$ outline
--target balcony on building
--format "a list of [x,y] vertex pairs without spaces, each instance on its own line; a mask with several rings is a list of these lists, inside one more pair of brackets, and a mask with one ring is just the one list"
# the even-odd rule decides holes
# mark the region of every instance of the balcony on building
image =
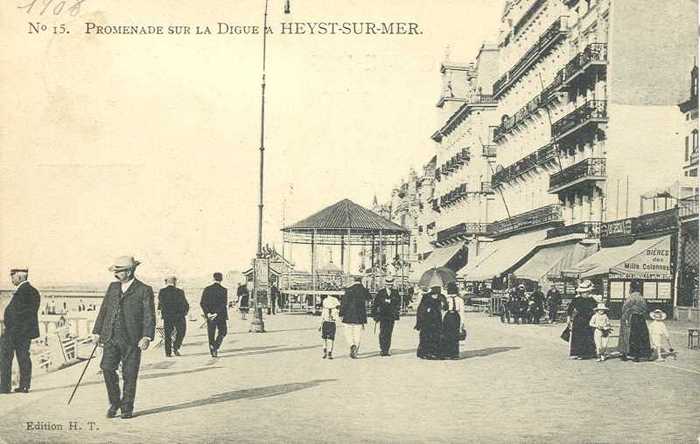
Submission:
[[696,194],[686,197],[682,198],[678,200],[678,213],[679,217],[682,222],[686,222],[690,220],[698,220],[698,195]]
[[556,159],[556,152],[553,144],[547,144],[536,151],[526,156],[514,163],[502,169],[495,171],[491,179],[492,188],[496,188],[502,184],[509,182],[531,171],[539,166],[543,166]]
[[587,158],[551,175],[549,182],[549,193],[558,193],[583,184],[588,184],[592,182],[604,181],[606,178],[606,162],[605,158]]
[[582,105],[570,113],[561,118],[552,125],[552,135],[557,141],[577,134],[584,129],[591,127],[597,127],[597,124],[606,123],[608,119],[607,112],[607,100],[588,100]]
[[528,230],[552,224],[560,225],[563,222],[561,206],[558,204],[552,204],[525,212],[508,218],[495,221],[488,225],[487,230],[488,235],[494,237],[501,237]]
[[446,229],[439,231],[435,243],[436,246],[442,246],[469,238],[473,236],[486,235],[488,224],[484,223],[468,222],[458,224]]
[[540,37],[513,66],[513,67],[502,75],[493,85],[493,94],[497,98],[512,86],[540,59],[551,51],[558,43],[563,41],[568,32],[567,21],[567,16],[562,16],[557,19]]
[[482,155],[489,158],[496,157],[497,153],[496,145],[484,145],[482,149]]
[[572,58],[560,72],[561,80],[559,88],[563,90],[584,83],[588,82],[596,76],[604,76],[606,73],[606,69],[608,58],[608,46],[604,43],[591,43],[582,51]]
[[577,234],[586,239],[598,239],[600,236],[600,231],[601,221],[585,221],[577,223],[553,228],[547,231],[546,238],[548,239],[557,238],[565,236]]

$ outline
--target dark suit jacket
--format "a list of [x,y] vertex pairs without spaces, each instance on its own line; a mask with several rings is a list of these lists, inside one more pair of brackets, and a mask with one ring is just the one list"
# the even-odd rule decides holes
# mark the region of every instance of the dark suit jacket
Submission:
[[111,337],[120,299],[123,298],[122,305],[126,327],[127,336],[130,344],[137,345],[141,338],[146,337],[153,339],[155,334],[155,316],[154,295],[151,287],[135,279],[125,294],[121,297],[121,282],[112,282],[107,290],[94,325],[93,333],[100,335],[100,343],[106,343]]
[[372,316],[376,321],[383,320],[398,320],[400,310],[401,300],[397,289],[391,289],[389,292],[387,288],[383,288],[377,292],[372,308]]
[[217,320],[228,320],[227,293],[227,289],[217,282],[215,282],[204,289],[200,304],[204,314],[212,314],[214,313],[218,314]]
[[187,301],[183,290],[170,285],[160,290],[158,297],[158,308],[161,312],[161,315],[164,320],[173,320],[182,318],[186,316],[189,310],[189,305]]
[[5,309],[4,316],[5,333],[17,338],[32,339],[39,337],[38,312],[40,305],[40,293],[28,282],[21,284],[17,289],[13,295],[10,302]]
[[367,320],[366,303],[371,297],[367,289],[360,283],[356,283],[345,289],[345,292],[341,302],[339,313],[343,323],[356,324],[366,324]]

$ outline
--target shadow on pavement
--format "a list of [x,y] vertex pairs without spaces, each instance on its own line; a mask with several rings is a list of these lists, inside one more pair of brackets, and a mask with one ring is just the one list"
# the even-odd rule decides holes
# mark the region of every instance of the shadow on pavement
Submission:
[[[281,347],[278,345],[274,345],[270,346],[265,346],[247,347],[232,349],[220,349],[219,354],[220,352],[220,357],[224,355],[239,352],[263,350],[278,348]],[[198,353],[191,353],[183,354],[183,356],[201,356],[210,355],[209,351]]]
[[[209,366],[209,367],[205,367],[186,370],[171,372],[147,374],[139,376],[138,380],[150,379],[154,379],[185,374],[198,373],[204,371],[223,367]],[[71,390],[76,384],[69,384],[71,385],[66,385],[54,387],[50,387],[39,389],[32,389],[31,392],[33,393],[50,391],[70,388]],[[102,379],[98,380],[86,381],[81,382],[81,387],[96,385],[103,385],[104,383]]]
[[271,348],[273,349],[265,350],[253,351],[241,353],[234,353],[222,355],[218,357],[236,357],[245,356],[262,355],[272,353],[284,352],[291,351],[296,351],[319,348],[315,345],[310,346],[288,347],[283,348],[279,348],[279,346],[271,347],[264,347],[267,348]]
[[488,356],[499,353],[520,349],[522,347],[489,347],[484,349],[476,350],[470,350],[461,352],[458,359],[460,360],[478,357],[483,357]]
[[294,383],[284,384],[232,391],[218,394],[209,397],[177,404],[155,408],[138,412],[135,416],[140,417],[149,415],[174,411],[214,404],[242,399],[258,399],[278,396],[314,387],[326,382],[338,381],[335,379],[322,379],[299,383]]

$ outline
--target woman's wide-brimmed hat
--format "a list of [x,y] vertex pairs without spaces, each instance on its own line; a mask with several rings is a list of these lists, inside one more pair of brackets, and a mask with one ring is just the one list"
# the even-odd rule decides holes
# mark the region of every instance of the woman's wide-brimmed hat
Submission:
[[609,310],[604,303],[600,303],[596,305],[595,311],[602,310],[607,311]]
[[593,290],[593,285],[591,281],[589,280],[583,280],[583,281],[579,283],[578,287],[576,288],[576,292],[579,293],[588,292],[592,292]]
[[121,256],[115,260],[113,265],[109,267],[109,271],[114,272],[124,271],[126,270],[135,269],[140,263],[139,261],[135,260],[133,256]]
[[659,309],[656,309],[650,313],[650,317],[655,320],[659,320],[664,321],[667,317],[667,316],[665,312]]

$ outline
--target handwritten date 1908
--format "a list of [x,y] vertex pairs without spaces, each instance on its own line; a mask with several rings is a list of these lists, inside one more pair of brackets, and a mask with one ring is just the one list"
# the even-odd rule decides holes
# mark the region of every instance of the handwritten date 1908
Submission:
[[23,5],[18,6],[18,9],[24,9],[27,14],[31,14],[33,12],[38,15],[51,14],[58,16],[62,14],[68,14],[74,17],[79,14],[82,4],[88,0],[85,0],[34,0],[29,0],[29,2]]

